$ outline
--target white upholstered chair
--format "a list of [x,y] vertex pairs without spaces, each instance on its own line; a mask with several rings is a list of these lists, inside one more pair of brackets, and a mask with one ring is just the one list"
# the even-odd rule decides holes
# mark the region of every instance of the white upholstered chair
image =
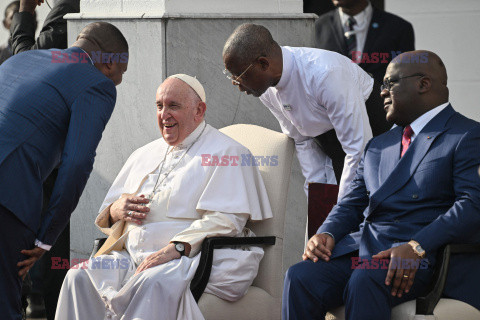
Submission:
[[265,254],[261,262],[258,275],[245,296],[236,302],[229,302],[204,292],[198,302],[200,308],[206,320],[238,320],[242,319],[255,320],[281,319],[281,302],[283,286],[283,248],[284,226],[287,194],[294,151],[293,141],[283,134],[259,126],[242,124],[227,126],[220,131],[247,147],[254,156],[278,156],[278,165],[258,166],[267,190],[273,213],[274,218],[260,222],[250,223],[246,226],[251,228],[257,236],[275,236],[275,246],[264,246]]

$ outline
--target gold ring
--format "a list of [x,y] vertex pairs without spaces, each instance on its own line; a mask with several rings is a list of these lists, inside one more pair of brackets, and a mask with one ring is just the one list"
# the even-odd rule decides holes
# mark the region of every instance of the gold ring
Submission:
[[403,277],[405,278],[409,278],[409,276],[404,274]]

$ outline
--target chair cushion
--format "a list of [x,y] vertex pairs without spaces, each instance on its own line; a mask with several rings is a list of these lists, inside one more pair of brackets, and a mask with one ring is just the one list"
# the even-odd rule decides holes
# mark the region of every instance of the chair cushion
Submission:
[[239,300],[234,302],[223,300],[212,294],[204,293],[201,297],[198,304],[202,313],[206,320],[269,320],[267,319],[277,320],[281,318],[280,313],[281,309],[281,305],[279,305],[279,300],[274,298],[261,288],[251,286],[248,290],[247,294]]
[[[457,300],[442,298],[437,305],[434,311],[434,316],[415,315],[416,304],[415,300],[409,301],[392,308],[392,320],[449,320],[453,319],[472,320],[476,320],[480,319],[480,311],[466,303]],[[341,320],[345,319],[345,307],[343,306],[330,311],[325,318],[327,320]]]

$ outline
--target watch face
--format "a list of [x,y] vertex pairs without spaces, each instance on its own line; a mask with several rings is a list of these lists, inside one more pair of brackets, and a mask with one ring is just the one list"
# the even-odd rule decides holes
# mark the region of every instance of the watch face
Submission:
[[423,254],[425,251],[419,244],[416,248],[417,251],[421,254]]
[[186,249],[185,248],[184,244],[180,243],[178,243],[174,245],[176,246],[175,247],[177,251],[182,252]]

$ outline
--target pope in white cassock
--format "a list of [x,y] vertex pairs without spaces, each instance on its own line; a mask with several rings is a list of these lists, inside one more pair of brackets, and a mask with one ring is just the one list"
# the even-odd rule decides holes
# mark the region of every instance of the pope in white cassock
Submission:
[[[205,91],[197,79],[182,74],[171,76],[164,81],[157,91],[156,97],[158,122],[163,138],[154,141],[137,150],[130,156],[108,192],[96,221],[97,226],[109,237],[96,256],[83,265],[69,271],[64,281],[57,306],[56,319],[167,319],[204,319],[189,288],[199,261],[201,243],[206,237],[221,236],[249,236],[252,232],[244,227],[248,219],[259,220],[271,218],[272,214],[265,187],[257,167],[236,165],[222,166],[202,166],[202,155],[221,156],[238,156],[250,154],[249,150],[204,122],[206,107]],[[263,250],[255,246],[248,249],[216,249],[210,279],[205,291],[231,301],[241,298],[251,284],[257,273]]]

